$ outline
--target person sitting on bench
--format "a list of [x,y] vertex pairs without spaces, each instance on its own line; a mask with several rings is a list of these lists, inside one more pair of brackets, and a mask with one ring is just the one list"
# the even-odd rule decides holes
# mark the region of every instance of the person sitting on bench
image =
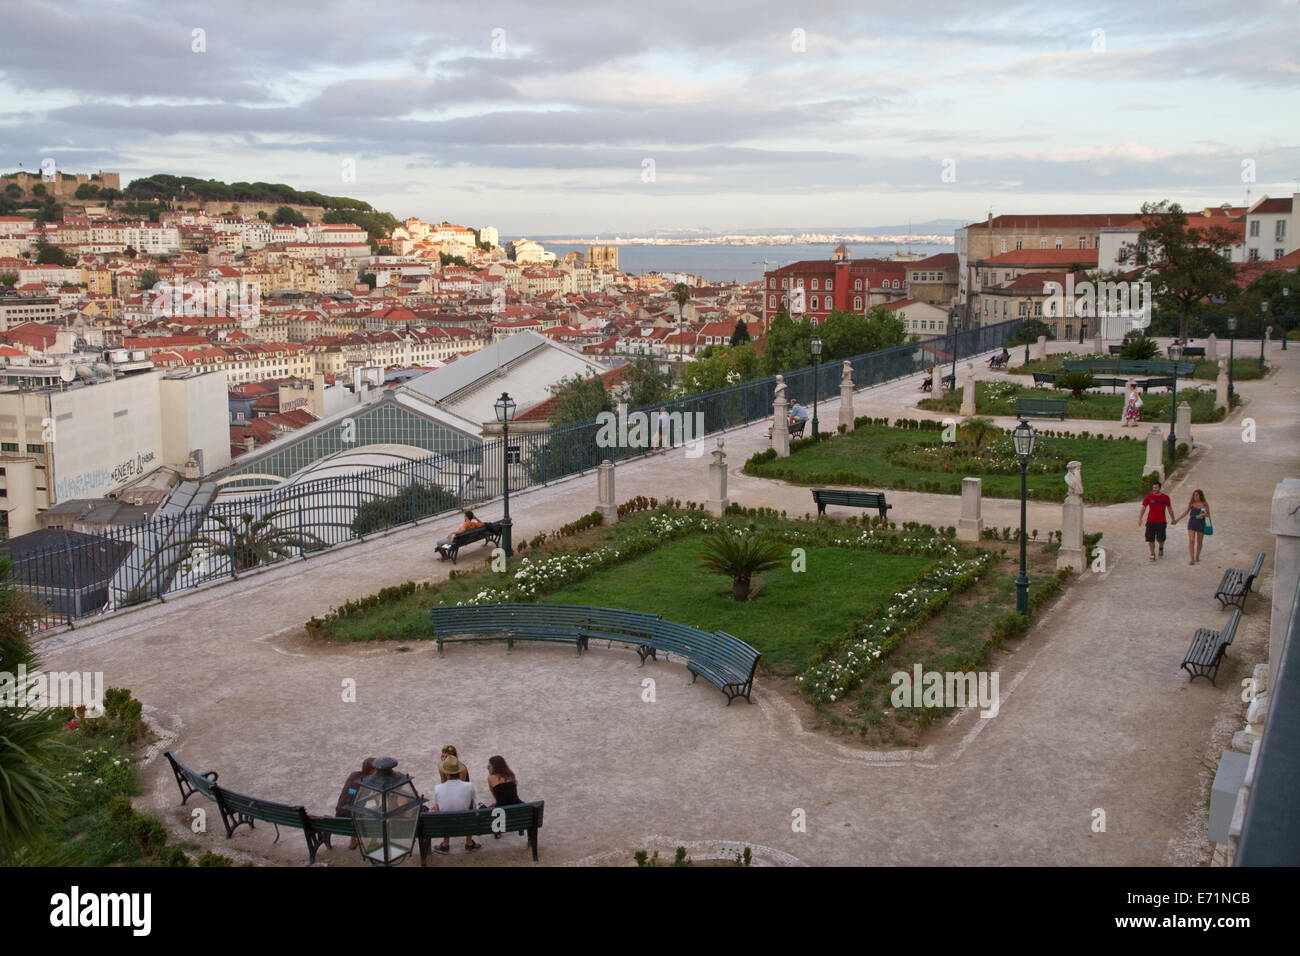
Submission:
[[990,357],[988,364],[988,368],[1001,368],[1005,367],[1009,359],[1009,351],[1004,347],[1001,353]]
[[920,390],[928,392],[933,390],[933,368],[927,370],[926,376],[919,386]]
[[445,560],[449,557],[453,534],[471,530],[483,526],[483,522],[478,520],[471,510],[465,510],[465,522],[447,537],[437,542],[436,549],[441,560]]

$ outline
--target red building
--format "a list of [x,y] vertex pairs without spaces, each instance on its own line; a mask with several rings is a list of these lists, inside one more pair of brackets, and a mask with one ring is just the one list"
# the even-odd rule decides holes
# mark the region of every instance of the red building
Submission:
[[819,324],[834,310],[864,314],[875,306],[904,298],[906,294],[906,263],[875,259],[852,260],[845,245],[839,245],[830,260],[805,260],[765,273],[763,284],[763,315],[765,327],[782,308],[791,308],[792,295],[797,306],[798,290],[803,292],[803,310],[791,309],[792,315],[802,315]]

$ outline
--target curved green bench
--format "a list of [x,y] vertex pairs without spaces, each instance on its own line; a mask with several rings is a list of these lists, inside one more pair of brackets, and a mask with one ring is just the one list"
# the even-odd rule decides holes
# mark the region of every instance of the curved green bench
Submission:
[[592,639],[634,645],[643,663],[661,651],[683,657],[695,680],[702,675],[728,696],[728,706],[737,696],[749,700],[761,653],[740,639],[721,631],[711,633],[662,619],[659,615],[608,608],[545,604],[492,604],[461,606],[439,606],[432,609],[433,624],[440,655],[445,643],[503,641],[510,647],[522,640],[575,644],[580,655]]

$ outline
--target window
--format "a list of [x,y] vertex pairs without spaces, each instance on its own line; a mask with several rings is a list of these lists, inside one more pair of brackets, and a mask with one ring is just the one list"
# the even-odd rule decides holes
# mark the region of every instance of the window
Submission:
[[28,443],[26,447],[28,453],[37,454],[44,453],[44,444],[36,444]]
[[1072,324],[1067,322],[1064,328],[1064,337],[1067,339],[1071,339],[1073,336]]
[[775,307],[776,298],[774,295],[770,295],[768,301],[768,305],[771,309]]
[[1040,238],[1040,249],[1047,249],[1047,240],[1044,236],[1044,238]]
[[811,310],[816,311],[819,307],[819,300],[818,296],[811,296]]
[[1018,317],[1023,318],[1027,317],[1028,313],[1028,302],[1020,302],[1018,308]]
[[819,279],[814,277],[811,281],[811,286],[812,290],[819,290]]
[[1249,249],[1248,261],[1259,261],[1259,250],[1255,248]]
[[1099,249],[1100,245],[1100,235],[1094,238],[1094,248]]
[[781,289],[789,289],[789,278],[782,278],[782,284]]
[[1042,315],[1042,301],[1035,301],[1033,309],[1033,315],[1037,317]]
[[1275,260],[1283,258],[1285,251],[1281,248],[1277,248],[1275,251],[1274,258]]
[[1007,252],[1007,241],[1005,238],[1000,241],[1000,250],[1003,254]]
[[833,291],[833,279],[827,278],[824,284],[824,289],[827,291]]
[[1062,237],[1056,237],[1055,242],[1055,249],[1063,249]]
[[863,301],[861,296],[856,296],[854,299],[854,308],[857,312],[862,310],[862,301]]
[[801,277],[796,280],[796,288],[800,288],[800,289],[804,288],[804,281]]
[[1286,236],[1286,221],[1280,219],[1275,222],[1275,238],[1278,242],[1284,240]]
[[519,464],[521,460],[521,445],[511,445],[507,447],[507,462],[510,464]]
[[768,289],[775,289],[775,278],[769,278],[768,283]]
[[1018,251],[1023,248],[1023,243],[1021,239],[1017,239],[1015,243],[1015,247]]
[[1250,221],[1249,228],[1249,233],[1250,237],[1258,237],[1260,234],[1260,223],[1258,219],[1254,219]]
[[935,320],[929,320],[929,330],[934,331],[936,326]]
[[854,286],[855,291],[860,291],[862,288],[862,279],[856,279]]
[[1086,236],[1080,236],[1078,239],[1078,248],[1083,249],[1087,249],[1087,241]]

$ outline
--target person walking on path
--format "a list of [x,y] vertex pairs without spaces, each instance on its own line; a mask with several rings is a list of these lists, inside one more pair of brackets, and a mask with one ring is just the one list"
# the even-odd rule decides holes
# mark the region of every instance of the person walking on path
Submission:
[[1164,557],[1164,545],[1166,538],[1167,519],[1172,510],[1172,503],[1169,497],[1162,492],[1161,482],[1157,481],[1152,484],[1152,491],[1144,497],[1139,518],[1139,526],[1142,526],[1145,518],[1145,539],[1149,546],[1151,562],[1157,560],[1156,547],[1159,543],[1159,557]]
[[1174,523],[1182,519],[1184,515],[1189,515],[1187,527],[1189,539],[1189,565],[1194,565],[1199,562],[1206,526],[1210,523],[1211,517],[1207,502],[1201,489],[1196,489],[1193,493],[1186,509],[1178,517],[1173,519]]
[[1123,413],[1122,422],[1122,427],[1137,427],[1140,421],[1140,411],[1143,403],[1141,397],[1138,393],[1136,383],[1129,382],[1129,391],[1126,397]]

